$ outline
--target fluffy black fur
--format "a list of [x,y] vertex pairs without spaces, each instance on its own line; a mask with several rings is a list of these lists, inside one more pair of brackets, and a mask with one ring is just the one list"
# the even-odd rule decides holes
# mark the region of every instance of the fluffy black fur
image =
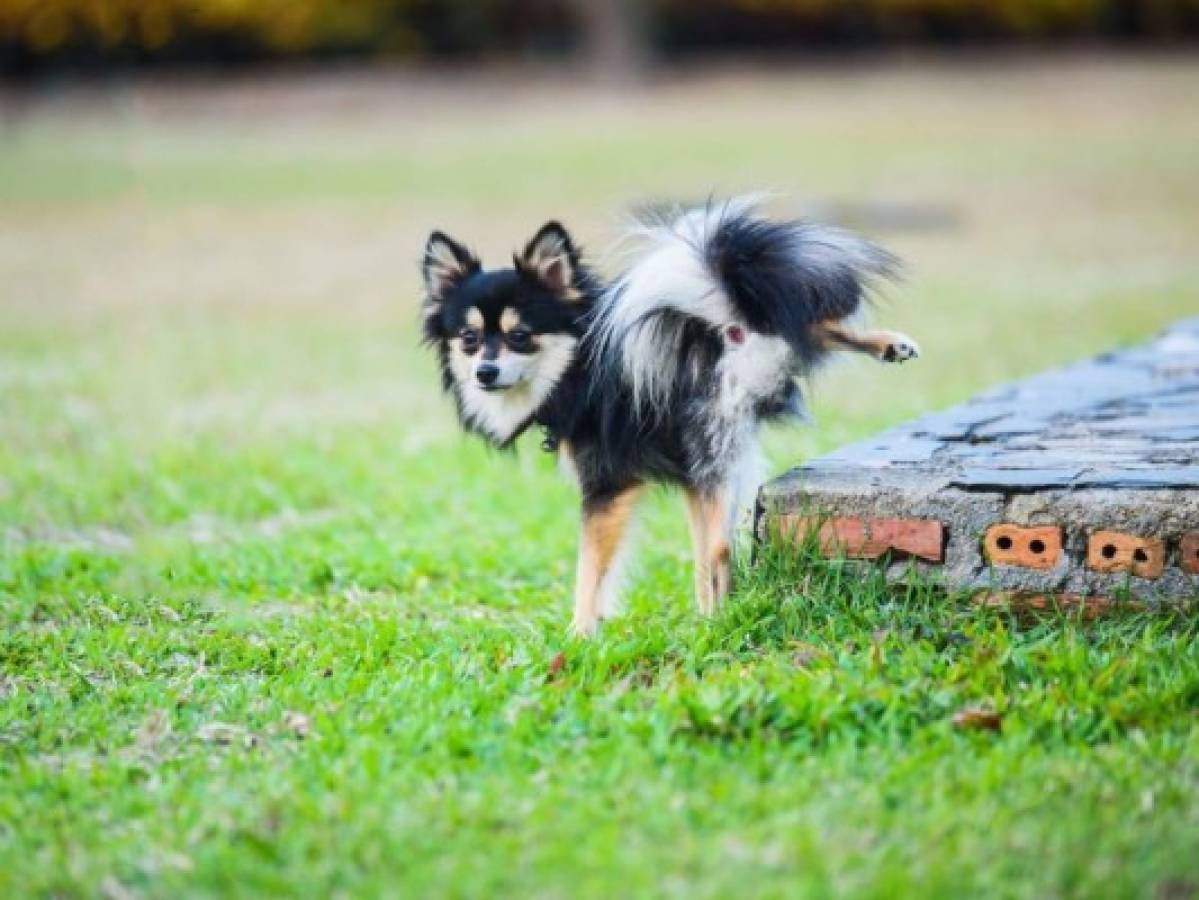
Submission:
[[[721,473],[709,465],[711,449],[706,438],[720,384],[717,366],[728,345],[718,325],[668,304],[648,313],[678,335],[676,377],[664,406],[667,415],[646,415],[633,398],[627,374],[596,327],[606,316],[605,306],[618,308],[629,278],[619,279],[608,295],[562,226],[552,221],[537,234],[510,268],[484,271],[475,254],[438,231],[430,237],[429,247],[444,241],[460,267],[444,296],[425,305],[423,338],[438,351],[444,388],[455,396],[464,426],[501,447],[510,447],[531,425],[541,426],[556,443],[570,444],[585,501],[593,502],[637,482],[659,481],[710,488]],[[794,378],[811,372],[830,351],[811,332],[817,322],[848,319],[860,309],[870,276],[892,272],[895,259],[867,242],[855,242],[856,251],[868,256],[868,264],[828,243],[829,230],[803,221],[774,221],[751,214],[725,211],[695,247],[748,330],[783,338],[796,356],[775,389],[755,398],[753,414],[757,422],[802,414],[802,396]],[[536,409],[503,439],[487,433],[464,412],[450,363],[448,341],[462,325],[464,312],[473,306],[483,310],[489,325],[504,307],[521,309],[535,333],[564,333],[580,340],[571,364]],[[542,282],[522,261],[547,232],[560,236],[570,267],[572,300]],[[427,247],[423,266],[427,273],[434,258]],[[806,265],[813,253],[830,258]]]
[[812,326],[820,321],[848,319],[857,312],[864,298],[864,278],[872,272],[887,273],[896,266],[894,258],[877,248],[870,247],[876,267],[864,271],[848,258],[838,259],[828,266],[803,265],[803,254],[826,249],[821,227],[800,221],[779,222],[744,215],[724,217],[705,248],[708,263],[749,328],[763,334],[783,336],[806,366],[819,364],[825,349],[812,336]]

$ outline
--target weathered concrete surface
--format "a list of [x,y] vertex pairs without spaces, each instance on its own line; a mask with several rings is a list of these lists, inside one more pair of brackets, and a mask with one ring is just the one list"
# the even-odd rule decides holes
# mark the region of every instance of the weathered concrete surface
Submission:
[[[759,497],[758,536],[765,537],[798,516],[934,519],[946,525],[944,564],[892,558],[887,574],[900,579],[911,567],[944,580],[948,586],[980,591],[1069,594],[1110,597],[1128,595],[1150,603],[1168,599],[1199,599],[1199,573],[1189,555],[1199,527],[1199,318],[1179,323],[1148,344],[1056,370],[984,393],[963,405],[925,417],[810,462],[765,485]],[[1050,568],[990,563],[982,548],[987,528],[999,524],[1061,527],[1063,550]],[[1097,531],[1123,532],[1136,540],[1165,541],[1165,563],[1160,577],[1139,577],[1127,571],[1105,573],[1087,565],[1088,542]],[[1146,543],[1134,567],[1146,571],[1156,544]],[[1104,546],[1094,549],[1119,563],[1126,551]]]

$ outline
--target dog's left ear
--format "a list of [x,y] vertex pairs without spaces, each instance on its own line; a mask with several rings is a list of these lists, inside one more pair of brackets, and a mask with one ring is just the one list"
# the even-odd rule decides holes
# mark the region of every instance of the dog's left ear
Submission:
[[575,274],[578,266],[578,255],[570,236],[563,226],[555,220],[544,225],[528,243],[522,253],[513,259],[518,270],[537,279],[546,286],[566,299],[575,299],[580,296],[574,285]]

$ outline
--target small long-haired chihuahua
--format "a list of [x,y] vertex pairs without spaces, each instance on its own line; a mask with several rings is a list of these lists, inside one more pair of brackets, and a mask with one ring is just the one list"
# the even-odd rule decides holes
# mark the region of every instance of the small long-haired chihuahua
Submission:
[[728,201],[691,209],[673,208],[642,216],[633,228],[636,250],[624,273],[607,286],[586,266],[571,236],[557,221],[544,225],[506,268],[486,270],[467,247],[439,231],[430,234],[424,253],[423,333],[439,356],[444,387],[454,398],[463,427],[499,447],[510,447],[530,426],[539,426],[582,493],[582,524],[572,629],[592,635],[601,619],[616,612],[625,539],[637,498],[648,483],[676,484],[684,490],[695,558],[694,591],[700,612],[711,613],[730,590],[733,531],[738,515],[760,483],[758,433],[761,423],[803,413],[798,379],[812,372],[831,350],[857,350],[889,363],[917,357],[916,343],[900,333],[856,330],[849,325],[874,281],[894,274],[896,259],[869,241],[837,229],[802,221],[776,221],[758,215],[749,201]]

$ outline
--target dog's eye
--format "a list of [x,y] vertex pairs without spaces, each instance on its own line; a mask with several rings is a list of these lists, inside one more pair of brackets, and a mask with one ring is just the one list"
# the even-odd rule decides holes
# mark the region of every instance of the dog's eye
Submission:
[[478,333],[473,329],[468,327],[464,327],[457,333],[460,339],[464,350],[474,349],[478,344]]
[[511,330],[507,335],[507,339],[510,346],[514,349],[523,349],[528,347],[531,342],[531,335],[529,331],[522,328]]

